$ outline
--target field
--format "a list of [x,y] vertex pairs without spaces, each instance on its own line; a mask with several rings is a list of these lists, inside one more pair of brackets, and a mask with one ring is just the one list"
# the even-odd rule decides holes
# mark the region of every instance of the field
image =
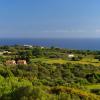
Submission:
[[97,60],[99,59],[87,58],[83,58],[82,60],[78,61],[72,61],[65,59],[67,60],[63,59],[56,59],[42,58],[35,58],[30,60],[33,62],[39,62],[51,64],[55,63],[64,64],[68,63],[79,64],[88,64],[96,66],[100,66],[100,61]]
[[100,89],[100,84],[92,84],[94,85],[90,85],[84,86],[90,90],[93,89]]

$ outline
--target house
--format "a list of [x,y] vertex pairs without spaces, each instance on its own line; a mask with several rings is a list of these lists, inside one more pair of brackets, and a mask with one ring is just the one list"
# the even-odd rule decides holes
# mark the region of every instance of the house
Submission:
[[14,60],[7,60],[6,63],[6,65],[16,65],[16,61]]
[[0,55],[9,54],[11,54],[11,52],[7,51],[0,51]]
[[12,52],[7,51],[3,51],[3,54],[6,54],[4,53],[10,54]]
[[26,60],[18,60],[17,63],[19,65],[26,65],[27,64]]
[[74,54],[68,54],[68,58],[72,58],[75,57]]
[[28,48],[32,48],[34,46],[30,45],[24,45],[24,47]]
[[43,45],[42,47],[41,45],[41,49],[44,49]]

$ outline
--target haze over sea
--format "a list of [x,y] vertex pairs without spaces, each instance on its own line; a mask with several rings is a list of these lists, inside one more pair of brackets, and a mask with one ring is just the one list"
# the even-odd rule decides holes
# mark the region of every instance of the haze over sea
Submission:
[[7,39],[8,38],[4,39],[2,39],[4,38],[0,39],[0,45],[17,45],[15,44],[20,45],[27,45],[25,44],[39,46],[51,47],[51,46],[63,48],[73,49],[77,49],[90,50],[100,50],[100,40],[99,38],[95,39],[97,38],[93,39],[94,38],[90,39],[82,39],[82,38],[80,39],[76,38],[78,39],[74,38],[75,39],[71,38],[70,39],[68,38],[65,39],[65,38],[58,39],[54,38],[53,39],[47,38],[49,39],[45,38],[47,39],[40,38],[26,39],[21,38],[19,39],[15,38],[17,39],[13,38]]

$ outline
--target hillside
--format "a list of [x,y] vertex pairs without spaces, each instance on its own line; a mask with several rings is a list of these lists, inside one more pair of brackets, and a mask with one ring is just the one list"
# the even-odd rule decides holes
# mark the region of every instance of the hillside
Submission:
[[[51,100],[100,100],[100,51],[80,50],[73,50],[58,48],[53,47],[49,48],[43,47],[34,46],[30,47],[16,45],[14,46],[1,46],[0,49],[0,100]],[[20,61],[22,63],[17,63]]]

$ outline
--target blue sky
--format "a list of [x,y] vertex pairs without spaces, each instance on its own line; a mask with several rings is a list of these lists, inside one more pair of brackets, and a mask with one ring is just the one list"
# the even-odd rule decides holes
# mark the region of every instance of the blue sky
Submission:
[[100,37],[100,0],[0,0],[0,38],[4,37],[7,38],[96,38]]

